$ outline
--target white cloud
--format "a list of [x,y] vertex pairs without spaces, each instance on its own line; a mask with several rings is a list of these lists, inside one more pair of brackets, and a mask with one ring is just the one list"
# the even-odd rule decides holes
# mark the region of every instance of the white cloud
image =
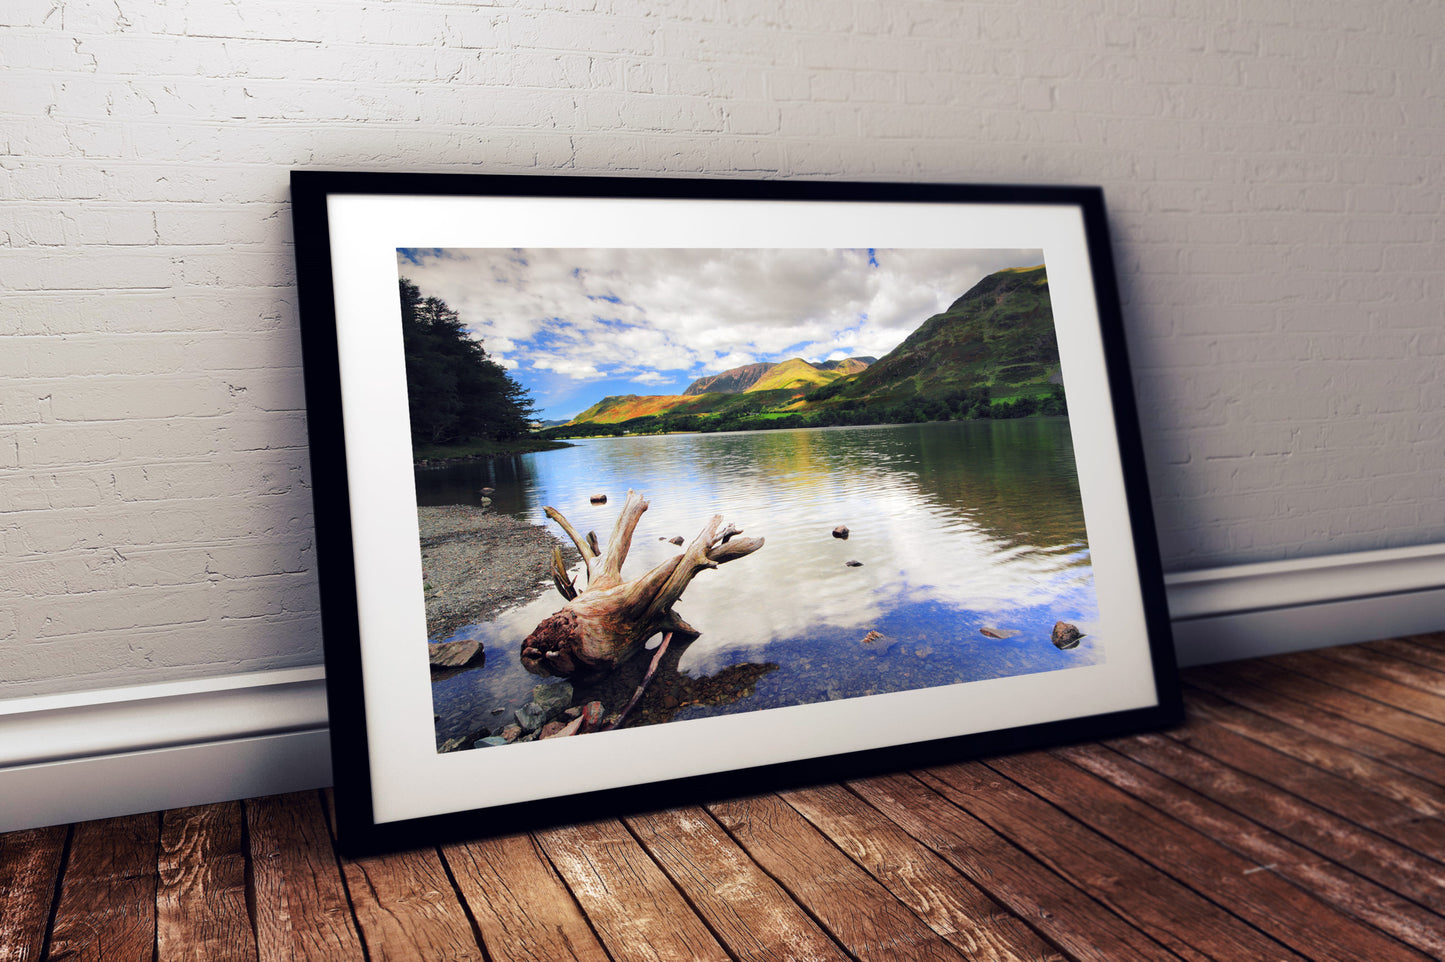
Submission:
[[759,362],[757,356],[752,354],[733,351],[725,354],[720,354],[704,362],[704,369],[708,374],[718,373],[738,367]]
[[444,256],[423,256],[419,265],[400,258],[400,271],[427,295],[438,296],[451,305],[495,357],[579,379],[622,376],[669,371],[692,374],[712,373],[759,360],[781,360],[801,353],[814,358],[867,354],[883,356],[930,316],[942,310],[985,275],[1000,268],[1040,262],[1038,251],[879,250],[873,266],[866,250],[553,249],[521,251],[488,249],[447,251]]
[[582,360],[546,354],[535,354],[527,359],[534,369],[550,371],[568,376],[576,380],[595,380],[606,376],[596,366]]

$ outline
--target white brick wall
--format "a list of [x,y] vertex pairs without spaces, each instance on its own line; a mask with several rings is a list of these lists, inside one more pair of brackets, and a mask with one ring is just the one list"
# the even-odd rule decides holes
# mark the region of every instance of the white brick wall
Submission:
[[0,404],[0,698],[315,662],[320,654],[286,187],[291,167],[1100,183],[1109,197],[1166,566],[1173,570],[1444,541],[1445,267],[1440,164],[1445,152],[1445,41],[1437,5],[1400,0],[954,2],[950,0],[525,0],[488,6],[464,1],[6,0],[0,7]]

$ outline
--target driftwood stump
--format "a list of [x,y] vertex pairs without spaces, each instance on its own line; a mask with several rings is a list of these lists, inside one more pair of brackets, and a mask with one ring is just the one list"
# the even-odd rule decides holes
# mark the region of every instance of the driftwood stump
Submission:
[[604,676],[636,654],[653,635],[670,632],[691,639],[700,634],[671,609],[697,573],[749,554],[761,547],[765,539],[736,537],[742,532],[715,515],[682,552],[627,583],[620,575],[637,523],[649,505],[641,494],[630,490],[604,550],[593,537],[583,538],[558,510],[548,506],[544,512],[564,530],[584,559],[588,583],[580,593],[566,571],[559,549],[553,552],[552,578],[567,604],[536,627],[520,646],[523,666],[533,674],[565,677],[586,683]]

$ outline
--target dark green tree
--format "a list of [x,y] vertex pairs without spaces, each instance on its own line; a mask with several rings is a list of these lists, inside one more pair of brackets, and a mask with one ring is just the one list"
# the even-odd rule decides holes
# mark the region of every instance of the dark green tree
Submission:
[[527,433],[536,412],[531,398],[503,367],[488,356],[480,342],[469,335],[456,312],[438,297],[423,297],[418,287],[401,277],[399,287],[411,426],[414,444],[447,444],[470,440],[509,440]]

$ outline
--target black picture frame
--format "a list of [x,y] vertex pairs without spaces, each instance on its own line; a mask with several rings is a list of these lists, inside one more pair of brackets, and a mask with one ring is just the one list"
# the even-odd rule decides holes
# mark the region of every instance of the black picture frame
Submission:
[[[451,837],[475,836],[1065,742],[1098,739],[1178,723],[1182,710],[1102,190],[1086,187],[292,171],[291,188],[336,808],[340,842],[350,852],[377,851]],[[798,246],[791,234],[799,220],[859,225],[821,246],[949,247],[960,224],[959,250],[1023,246],[1042,249],[1064,352],[1073,448],[1087,431],[1088,450],[1079,468],[1092,562],[1100,584],[1099,618],[1108,624],[1109,658],[1076,709],[1059,707],[1059,689],[1037,690],[1029,680],[1069,673],[1012,675],[1003,696],[1012,707],[1006,725],[971,717],[916,738],[895,738],[885,744],[832,743],[779,758],[777,748],[749,763],[747,752],[727,750],[722,768],[637,772],[498,802],[481,789],[502,751],[522,766],[569,764],[549,742],[463,753],[457,762],[420,737],[432,720],[398,722],[397,696],[416,713],[429,697],[420,639],[390,640],[385,650],[367,633],[394,632],[391,616],[404,609],[414,626],[421,585],[384,567],[383,558],[403,553],[416,516],[409,446],[399,456],[398,430],[409,445],[404,395],[375,389],[378,369],[396,373],[400,341],[395,264],[399,248],[516,248],[550,244],[551,248]],[[657,725],[645,752],[668,757],[669,740],[688,738],[684,725]],[[589,735],[589,755],[609,752],[603,736]],[[719,721],[707,737],[727,742],[728,722]],[[629,224],[614,246],[605,223]]]

